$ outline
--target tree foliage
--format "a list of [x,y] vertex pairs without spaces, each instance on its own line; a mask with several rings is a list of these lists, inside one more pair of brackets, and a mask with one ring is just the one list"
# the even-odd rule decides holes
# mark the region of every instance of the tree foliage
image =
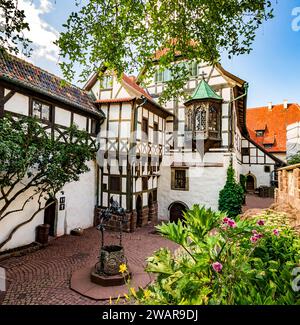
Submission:
[[[79,180],[80,174],[87,172],[90,168],[85,164],[95,156],[95,146],[86,132],[78,130],[75,126],[70,127],[65,133],[64,138],[55,138],[44,130],[42,126],[36,118],[28,117],[22,117],[17,119],[7,116],[0,119],[0,222],[15,213],[23,210],[29,202],[36,198],[38,202],[38,208],[34,216],[40,211],[45,208],[45,202],[49,197],[53,197],[66,183]],[[5,245],[12,235],[19,228],[19,224],[12,232],[4,242],[0,243],[0,248]],[[11,209],[16,202],[20,202],[19,208]],[[24,221],[24,225],[33,219],[32,218]]]
[[297,153],[288,158],[288,164],[291,165],[300,163],[300,152]]
[[219,210],[227,213],[229,217],[235,217],[242,212],[242,205],[244,201],[244,190],[241,184],[237,183],[235,176],[235,172],[231,163],[227,171],[227,179],[224,188],[220,191],[219,196]]
[[[145,79],[154,73],[153,58],[161,69],[170,69],[173,77],[168,83],[167,89],[162,96],[166,99],[174,95],[186,82],[189,72],[187,67],[172,64],[180,57],[189,60],[204,61],[212,63],[219,61],[221,52],[227,52],[229,56],[249,53],[255,37],[255,32],[264,21],[273,17],[272,2],[267,0],[125,0],[90,0],[83,5],[81,1],[77,1],[78,11],[71,14],[64,25],[65,30],[61,35],[57,43],[61,50],[61,57],[65,59],[61,66],[64,75],[67,80],[71,80],[75,76],[74,63],[80,64],[82,68],[81,79],[86,80],[91,72],[97,71],[101,75],[103,68],[113,69],[120,75],[124,72],[131,73],[145,67],[145,73],[139,77]],[[169,50],[156,52],[165,48]]]
[[26,19],[24,11],[18,8],[18,0],[0,0],[0,51],[6,50],[7,52],[18,54],[21,49],[24,54],[29,56],[31,50],[29,46],[30,44],[30,40],[24,36],[24,31],[29,30],[29,25]]

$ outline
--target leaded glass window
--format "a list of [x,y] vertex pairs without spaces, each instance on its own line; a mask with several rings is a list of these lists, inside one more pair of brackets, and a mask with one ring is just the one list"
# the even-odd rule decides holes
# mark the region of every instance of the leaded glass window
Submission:
[[216,108],[212,106],[209,109],[209,131],[218,131],[218,112]]
[[195,131],[205,131],[206,129],[206,119],[207,113],[206,108],[203,104],[203,106],[199,107],[196,109],[195,124]]

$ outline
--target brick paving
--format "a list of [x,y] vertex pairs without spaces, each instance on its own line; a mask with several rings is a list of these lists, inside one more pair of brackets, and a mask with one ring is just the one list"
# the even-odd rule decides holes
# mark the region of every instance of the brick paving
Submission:
[[270,207],[274,202],[274,198],[266,198],[260,197],[256,195],[248,194],[246,198],[246,204],[247,205],[243,206],[243,212],[244,212],[250,209],[264,209]]
[[[99,250],[100,239],[98,231],[93,227],[84,231],[83,236],[64,236],[50,242],[48,247],[21,257],[14,257],[0,262],[0,265],[6,269],[9,286],[5,296],[0,297],[0,304],[6,305],[18,304],[25,305],[51,305],[55,304],[66,305],[83,305],[104,304],[108,302],[100,302],[82,296],[73,291],[69,288],[71,275],[76,270],[96,263]],[[177,246],[159,235],[151,233],[154,229],[148,226],[139,229],[134,233],[124,233],[123,243],[129,263],[146,266],[145,259],[155,251],[161,247],[168,247],[173,249]],[[106,233],[106,243],[118,243],[117,233]]]

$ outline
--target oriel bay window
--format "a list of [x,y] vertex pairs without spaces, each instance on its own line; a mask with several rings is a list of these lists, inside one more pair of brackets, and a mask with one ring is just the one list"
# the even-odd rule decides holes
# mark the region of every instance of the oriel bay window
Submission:
[[203,79],[198,85],[190,99],[185,103],[185,114],[186,118],[185,123],[186,127],[186,131],[188,131],[188,140],[211,140],[221,142],[221,121],[222,101],[222,97],[216,93],[214,89]]
[[186,131],[191,131],[194,139],[200,136],[200,138],[210,138],[218,140],[221,136],[221,107],[218,103],[212,104],[204,103],[199,104],[201,105],[197,105],[187,108],[186,109]]

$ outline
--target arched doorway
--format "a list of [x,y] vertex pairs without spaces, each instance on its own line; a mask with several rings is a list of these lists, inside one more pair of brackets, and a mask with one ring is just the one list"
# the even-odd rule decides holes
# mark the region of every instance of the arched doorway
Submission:
[[51,198],[46,202],[46,206],[49,205],[45,210],[44,213],[44,224],[48,224],[50,225],[49,232],[49,236],[53,236],[53,238],[56,234],[56,200],[52,198]]
[[253,175],[249,174],[248,173],[246,180],[246,188],[248,192],[254,192],[255,188],[255,179]]
[[142,207],[143,209],[142,199],[140,195],[139,194],[136,200],[136,205],[137,221],[136,226],[139,227],[141,226],[142,222]]
[[152,193],[150,193],[148,199],[148,209],[149,207],[148,221],[151,221],[153,208],[153,197]]
[[183,212],[186,212],[188,209],[187,205],[185,203],[181,202],[175,202],[171,204],[169,208],[170,214],[170,221],[172,222],[176,222],[183,219]]

